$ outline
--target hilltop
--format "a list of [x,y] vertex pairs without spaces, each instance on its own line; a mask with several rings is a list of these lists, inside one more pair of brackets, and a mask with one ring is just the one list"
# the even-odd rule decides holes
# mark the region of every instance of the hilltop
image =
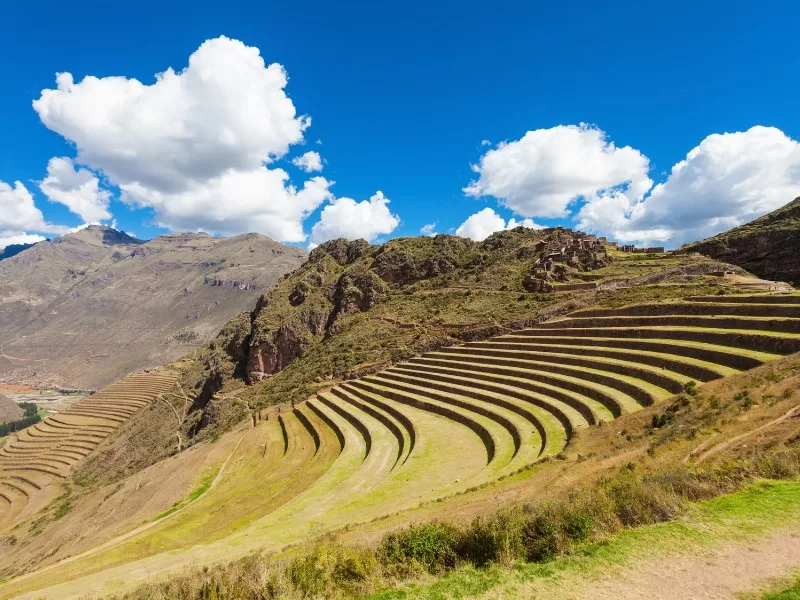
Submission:
[[737,265],[763,278],[792,282],[800,282],[800,196],[786,205],[753,221],[702,241],[696,242],[685,247],[687,251],[696,252]]
[[98,388],[129,372],[142,367],[163,364],[207,343],[234,314],[251,306],[258,297],[305,260],[306,252],[254,233],[221,239],[200,233],[175,233],[144,242],[107,226],[91,226],[80,231],[37,244],[0,263],[0,377],[15,382],[56,384],[69,387]]

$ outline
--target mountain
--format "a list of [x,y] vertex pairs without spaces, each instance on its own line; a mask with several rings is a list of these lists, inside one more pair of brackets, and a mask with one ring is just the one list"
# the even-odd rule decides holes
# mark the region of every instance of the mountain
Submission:
[[11,244],[0,250],[0,261],[10,258],[35,245],[36,244]]
[[737,265],[763,278],[792,282],[800,282],[800,196],[786,205],[749,223],[687,246],[686,250],[699,253]]
[[252,306],[258,297],[305,260],[306,252],[254,233],[221,239],[202,233],[175,233],[144,242],[108,227],[92,225],[84,230],[40,243],[0,263],[0,377],[9,380],[96,389],[133,370],[170,361],[209,341],[233,315]]
[[9,399],[0,393],[0,424],[20,419],[23,415],[23,410],[14,402]]
[[[589,234],[560,228],[536,230],[521,228],[497,233],[480,242],[449,235],[397,238],[379,246],[363,241],[331,240],[312,250],[307,261],[261,298],[252,312],[240,314],[227,324],[211,345],[194,356],[182,385],[195,394],[192,410],[203,412],[190,436],[203,428],[236,421],[225,410],[240,410],[242,405],[219,399],[231,392],[253,407],[303,400],[333,381],[357,377],[430,350],[459,342],[482,339],[563,314],[580,306],[579,294],[607,294],[597,285],[607,282],[613,286],[637,285],[627,298],[659,298],[666,294],[717,293],[718,278],[701,279],[712,271],[734,268],[703,257],[622,252]],[[542,261],[558,253],[547,271]],[[674,288],[667,285],[674,279],[682,282]]]

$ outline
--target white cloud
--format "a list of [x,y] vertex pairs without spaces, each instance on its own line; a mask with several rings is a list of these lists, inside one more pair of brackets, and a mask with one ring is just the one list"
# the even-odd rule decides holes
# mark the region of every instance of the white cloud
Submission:
[[341,237],[352,239],[364,238],[369,241],[375,240],[379,235],[391,233],[400,223],[399,217],[391,213],[388,207],[389,201],[379,190],[370,199],[359,202],[349,198],[338,198],[334,200],[322,210],[319,222],[314,225],[311,235],[311,248],[325,241]]
[[297,167],[308,173],[318,171],[322,171],[323,167],[323,162],[319,153],[314,151],[310,151],[293,159],[292,163]]
[[456,235],[472,239],[476,241],[482,241],[495,232],[509,229],[513,229],[520,226],[532,229],[539,229],[544,228],[537,224],[531,219],[527,218],[519,222],[512,218],[507,222],[492,209],[487,207],[467,218],[456,230]]
[[756,126],[744,132],[709,135],[673,167],[666,181],[655,186],[647,198],[641,202],[622,196],[606,196],[584,206],[579,213],[579,227],[606,233],[622,241],[661,242],[671,247],[710,236],[747,222],[779,207],[800,195],[800,144],[776,128]]
[[463,191],[470,196],[492,196],[519,215],[527,217],[566,217],[570,204],[579,197],[590,199],[611,194],[624,194],[635,200],[641,199],[653,183],[648,177],[649,161],[642,153],[630,147],[617,148],[600,129],[584,124],[529,131],[519,140],[500,144],[494,149],[488,150],[473,169],[478,175]]
[[30,244],[42,241],[46,239],[45,237],[38,235],[30,234],[26,234],[22,232],[0,231],[0,250],[4,250],[7,246],[15,244]]
[[298,242],[307,239],[303,229],[303,220],[321,204],[332,197],[329,190],[330,182],[319,176],[309,179],[300,190],[287,184],[288,175],[283,169],[269,169],[264,166],[258,169],[242,171],[230,170],[215,178],[185,188],[177,193],[160,192],[135,184],[121,186],[123,201],[134,205],[155,208],[157,213],[157,225],[172,229],[213,231],[228,234],[256,231],[281,241]]
[[0,180],[0,236],[13,236],[27,235],[23,232],[63,233],[67,228],[59,226],[46,222],[42,213],[35,205],[33,197],[24,185],[18,181],[12,186]]
[[108,208],[111,194],[107,191],[99,188],[99,178],[87,169],[76,168],[71,159],[64,157],[55,157],[50,160],[47,166],[47,176],[40,184],[40,188],[49,200],[63,204],[72,212],[78,215],[85,221],[98,221],[112,218]]
[[122,200],[133,206],[154,208],[158,224],[173,229],[197,229],[225,233],[258,231],[284,241],[303,241],[302,220],[329,197],[329,182],[319,176],[311,179],[299,190],[290,184],[286,172],[266,166],[286,154],[290,146],[301,143],[311,118],[297,115],[293,102],[286,94],[287,75],[281,64],[266,65],[258,49],[225,37],[205,41],[190,57],[188,66],[183,71],[165,70],[151,85],[123,77],[87,77],[76,83],[69,72],[57,75],[57,89],[45,89],[33,105],[45,125],[76,145],[78,162],[106,175],[111,184],[121,187]]
[[435,236],[436,232],[435,230],[439,222],[433,222],[435,223],[425,224],[420,230],[420,234],[426,236]]

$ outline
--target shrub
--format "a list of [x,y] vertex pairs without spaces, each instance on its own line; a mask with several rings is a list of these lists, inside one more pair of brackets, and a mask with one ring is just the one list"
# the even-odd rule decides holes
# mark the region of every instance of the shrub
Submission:
[[527,552],[527,560],[533,562],[540,562],[552,559],[558,554],[562,545],[560,528],[554,511],[545,509],[531,516],[525,525],[523,532],[523,539]]
[[379,551],[381,558],[388,563],[400,564],[411,562],[416,563],[432,574],[455,566],[457,556],[456,551],[458,540],[458,530],[451,524],[435,523],[420,525],[413,525],[406,529],[387,534],[382,540]]
[[457,549],[459,557],[479,567],[495,562],[506,564],[526,556],[523,531],[525,526],[524,513],[519,509],[502,510],[487,518],[479,518],[473,521],[470,525],[462,534]]

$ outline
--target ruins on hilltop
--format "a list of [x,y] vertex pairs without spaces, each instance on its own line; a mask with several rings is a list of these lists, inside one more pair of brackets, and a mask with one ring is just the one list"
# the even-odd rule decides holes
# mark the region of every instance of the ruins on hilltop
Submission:
[[[616,247],[616,243],[611,243],[605,238],[566,228],[559,227],[547,231],[546,236],[533,246],[537,257],[529,275],[524,278],[523,285],[526,290],[533,292],[551,292],[555,290],[553,282],[565,282],[579,272],[593,270],[604,267],[611,262],[608,252],[608,247]],[[563,291],[595,287],[596,283],[583,283],[558,286]]]

